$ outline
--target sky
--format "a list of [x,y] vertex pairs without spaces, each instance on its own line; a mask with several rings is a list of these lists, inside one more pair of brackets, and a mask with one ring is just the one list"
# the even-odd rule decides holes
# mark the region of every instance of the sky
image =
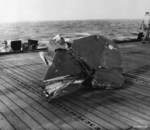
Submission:
[[150,11],[150,0],[0,0],[0,22],[16,22],[31,21],[60,20],[75,20],[94,19],[141,19],[144,15],[145,11]]

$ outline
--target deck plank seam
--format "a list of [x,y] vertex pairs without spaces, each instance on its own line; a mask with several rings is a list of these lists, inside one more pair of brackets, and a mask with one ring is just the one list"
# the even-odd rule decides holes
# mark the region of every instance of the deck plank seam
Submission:
[[[104,118],[97,115],[92,112],[91,113],[88,109],[87,112],[93,115],[93,117],[97,117],[95,118],[98,119],[96,118],[100,119],[105,122],[113,126],[117,129],[121,129],[121,127],[120,127],[115,124],[113,124],[113,123],[109,121]],[[84,108],[79,105],[75,103],[73,103],[73,101],[68,100],[63,100],[63,103],[65,101],[65,105],[68,101],[73,105],[72,108],[74,105],[75,109],[76,107],[81,109],[81,110],[85,111],[85,108]],[[93,120],[95,121],[98,122],[96,121],[98,120]],[[88,118],[86,115],[85,116]],[[82,113],[82,112],[81,111],[81,113]],[[99,121],[99,123],[100,123],[100,122]],[[102,122],[102,124],[103,124],[103,123]]]
[[[130,121],[131,122],[133,120],[130,120],[130,118],[125,117],[121,114],[116,112],[118,111],[115,111],[115,110],[111,108],[111,109],[107,106],[98,105],[101,107],[106,110],[106,109],[111,112],[116,113],[117,113],[117,115],[121,117],[121,120],[123,117],[123,120],[127,120],[125,121],[129,123],[126,123],[128,126]],[[87,101],[86,99],[80,99],[80,101],[84,102],[84,100],[86,100],[86,104],[93,108],[93,109],[97,109],[95,110],[99,111],[99,108],[92,107],[94,106],[91,104],[95,104],[91,101]],[[77,99],[79,100],[78,97]],[[124,124],[124,121],[122,121],[123,122]],[[76,98],[75,97],[75,99],[76,99]],[[101,109],[101,111],[102,111],[102,110]],[[113,116],[112,115],[112,117],[113,117]],[[132,123],[133,125],[133,122]]]
[[[50,111],[50,110],[39,102],[37,101],[39,100],[36,100],[33,98],[31,96],[27,95],[28,96],[31,98],[33,99],[31,100],[33,100],[43,107],[48,111]],[[54,115],[62,120],[67,123],[67,122],[62,119],[63,118],[58,117],[58,115],[57,115],[51,111]],[[26,90],[30,92],[27,88]],[[21,88],[18,88],[16,89],[20,89]],[[25,94],[27,93],[22,92]],[[21,91],[23,90],[19,90]],[[14,87],[15,87],[15,86],[14,85]]]
[[[85,102],[82,102],[78,100],[80,104],[84,104],[86,106],[90,107],[91,109],[96,110],[98,113],[92,112],[92,110],[89,110],[87,109],[86,111],[88,111],[94,115],[100,118],[103,120],[113,125],[115,125],[117,127],[119,126],[117,125],[119,121],[121,124],[126,124],[128,127],[127,128],[129,127],[128,124],[124,123],[119,120],[116,119],[117,119],[106,113],[105,113],[103,111],[97,110],[95,108],[93,108],[89,104],[87,105]],[[118,122],[115,124],[98,115],[102,115],[102,114],[106,115],[111,118],[111,120],[115,119]],[[81,105],[79,106],[79,104],[76,103],[76,100],[71,101],[71,100],[65,98],[65,100],[71,102],[71,104],[77,105],[75,105],[80,107],[80,106],[83,106],[83,105]],[[85,110],[86,107],[85,108],[82,107]],[[100,113],[98,114],[98,113]],[[101,114],[101,113],[103,113]],[[119,127],[121,129],[121,128]]]
[[[9,109],[12,114],[13,112],[13,116],[14,114],[19,120],[20,118],[20,121],[26,125],[29,129],[31,129],[26,122],[23,121],[15,112],[11,110],[7,104],[4,104],[6,103],[1,100],[3,99],[0,99],[0,102],[6,106],[7,108],[8,109]],[[17,128],[13,125],[15,128],[15,129]],[[0,92],[1,92],[1,91],[0,90]]]
[[[98,104],[100,103],[96,102],[92,99],[91,100],[97,104]],[[113,106],[114,106],[114,104],[110,105]],[[112,100],[116,100],[118,99],[114,99]],[[129,114],[134,114],[132,113],[130,112],[131,113]],[[122,96],[123,95],[119,96],[122,97]],[[128,112],[130,111],[127,111],[125,110],[127,112]],[[115,102],[114,103],[117,105]],[[136,116],[135,113],[134,115]],[[105,100],[105,102],[106,102],[106,101]],[[124,111],[124,110],[123,110],[123,111]]]
[[[97,102],[95,102],[92,98],[91,100],[97,104]],[[108,95],[108,97],[112,97],[110,96]],[[122,96],[122,95],[121,94],[121,96]],[[99,97],[98,96],[98,98],[99,98]],[[127,97],[126,96],[126,98],[127,98]],[[100,105],[101,105],[101,104],[100,103]]]
[[[57,126],[58,128],[57,123],[56,125],[53,121],[48,118],[42,113],[37,109],[34,107],[32,107],[44,117],[51,122],[53,122],[53,124]],[[22,97],[15,94],[19,99],[23,100],[26,104],[31,105],[25,101]],[[13,93],[10,88],[8,88],[10,92],[11,91]],[[6,86],[5,87],[6,89]],[[20,91],[20,90],[19,89],[19,91]],[[21,91],[21,93],[22,93],[22,92]],[[26,96],[27,96],[27,95],[26,94]],[[32,100],[33,100],[33,99],[32,98]],[[40,105],[40,104],[39,103],[39,105]],[[60,127],[59,128],[60,130]]]
[[66,111],[70,113],[71,115],[72,113],[72,117],[73,116],[78,119],[79,119],[80,122],[85,124],[86,125],[87,125],[92,128],[95,129],[104,130],[108,130],[108,129],[103,127],[99,124],[98,124],[95,122],[85,117],[85,116],[78,112],[74,111],[69,107],[67,107],[63,104],[62,104],[59,102],[60,103],[56,102],[58,103],[54,102],[56,103],[53,102],[54,105],[60,108],[64,111]]
[[9,97],[3,92],[0,90],[0,94],[1,93],[7,97],[11,102],[19,108],[25,113],[31,117],[38,125],[39,123],[39,127],[40,126],[44,129],[46,130],[41,123],[34,118],[31,114],[26,111],[16,103]]
[[[42,65],[44,63],[38,63],[40,62],[30,64],[26,64],[20,65],[11,64],[11,65],[10,67],[10,63],[8,63],[0,61],[1,65],[3,65],[3,68],[9,69],[10,68],[19,68],[17,67],[21,68],[19,67],[31,66]],[[7,68],[6,66],[7,64]]]
[[16,79],[18,78],[13,75],[8,73],[3,73],[7,75],[7,77],[11,78],[14,82],[18,83],[18,82],[24,86],[26,88],[31,90],[29,91],[33,91],[31,92],[38,94],[38,96],[41,96],[42,93],[38,91],[36,90],[38,89],[36,89],[29,84],[25,83],[18,79]]
[[12,127],[14,130],[16,130],[15,126],[11,123],[5,115],[0,111],[0,113],[5,119]]
[[[136,99],[134,99],[134,102],[138,102],[136,103],[143,105],[140,107],[146,107],[150,108],[150,105],[148,103],[144,103],[140,98],[136,97]],[[123,97],[126,93],[125,92],[122,92],[122,95]],[[133,100],[131,97],[131,96],[134,97],[131,95],[129,95],[129,93],[127,93],[130,98]],[[136,105],[138,104],[134,104],[132,105]],[[129,102],[130,102],[130,101],[129,100]],[[141,102],[142,102],[142,103],[141,104]],[[124,95],[123,95],[123,94],[124,94]]]
[[[7,72],[10,72],[11,74],[18,78],[18,75],[20,78],[23,78],[29,81],[31,81],[32,84],[37,84],[38,85],[38,83],[37,82],[35,82],[35,80],[32,80],[32,77],[31,76],[29,77],[27,75],[25,76],[25,74],[23,74],[23,73],[21,74],[20,72],[17,72],[16,70],[10,68],[10,69],[6,69],[5,71]],[[19,75],[21,75],[19,76]],[[14,73],[13,73],[14,72]],[[16,76],[15,75],[16,75]],[[21,76],[21,77],[20,76]]]
[[38,69],[40,68],[38,68],[35,70],[33,70],[28,67],[26,67],[22,68],[28,72],[32,73],[37,79],[40,79],[42,74],[44,77],[43,69],[41,74],[41,69],[39,72]]

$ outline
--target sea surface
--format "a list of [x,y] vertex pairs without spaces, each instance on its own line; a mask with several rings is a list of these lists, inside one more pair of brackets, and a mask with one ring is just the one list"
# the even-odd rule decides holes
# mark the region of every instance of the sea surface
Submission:
[[62,34],[66,35],[68,34],[73,36],[79,33],[88,34],[86,33],[93,34],[98,34],[103,35],[111,39],[121,38],[130,37],[136,37],[139,30],[140,22],[142,21],[138,20],[84,20],[80,21],[78,20],[76,21],[52,21],[38,22],[10,23],[6,23],[0,24],[0,42],[2,42],[4,40],[12,40],[21,39],[25,40],[30,39],[44,40],[48,40],[51,37],[57,34]]

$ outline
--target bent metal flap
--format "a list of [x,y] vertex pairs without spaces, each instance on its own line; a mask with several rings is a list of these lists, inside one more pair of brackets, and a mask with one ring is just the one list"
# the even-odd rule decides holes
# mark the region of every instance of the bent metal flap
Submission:
[[74,51],[75,55],[77,55],[83,60],[92,68],[96,69],[100,66],[107,68],[109,67],[110,68],[117,67],[121,67],[121,58],[120,53],[116,44],[106,38],[102,36],[93,35],[91,36],[85,37],[80,39],[74,40],[72,47],[73,51]]
[[80,74],[82,71],[82,69],[80,65],[75,58],[68,50],[62,49],[58,49],[55,51],[55,55],[53,59],[52,65],[49,67],[44,79],[45,80],[47,80],[53,78],[60,77],[58,76],[74,75]]
[[55,55],[51,66],[49,67],[44,79],[45,86],[44,90],[44,94],[49,100],[60,97],[61,96],[65,95],[69,93],[71,93],[77,90],[82,87],[80,85],[76,85],[76,84],[80,84],[84,81],[83,78],[84,75],[82,75],[83,73],[82,67],[78,61],[75,58],[69,50],[62,49],[58,49],[55,51]]
[[[102,36],[99,36],[93,35],[91,36],[85,37],[80,39],[74,40],[72,47],[74,53],[84,61],[90,66],[90,68],[95,70],[94,79],[97,80],[98,84],[102,84],[106,82],[108,84],[114,84],[115,87],[121,87],[124,82],[124,78],[122,74],[122,62],[120,53],[119,49],[116,44],[112,41]],[[113,77],[115,76],[116,78]]]

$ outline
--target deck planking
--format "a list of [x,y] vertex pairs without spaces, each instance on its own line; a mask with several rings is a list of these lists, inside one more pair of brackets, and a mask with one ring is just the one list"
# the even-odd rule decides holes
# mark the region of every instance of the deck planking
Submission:
[[[132,46],[120,47],[123,59],[123,65],[125,73],[133,74],[140,78],[133,80],[132,84],[125,84],[124,89],[116,90],[95,90],[91,91],[87,90],[82,90],[67,96],[65,96],[50,103],[43,97],[41,91],[43,90],[40,88],[42,79],[47,69],[47,67],[43,64],[38,55],[38,53],[28,53],[20,54],[4,55],[0,57],[0,124],[0,129],[5,129],[9,130],[18,129],[24,130],[28,129],[37,130],[46,130],[44,129],[53,130],[62,129],[66,130],[75,129],[80,129],[115,130],[135,128],[139,128],[146,129],[150,124],[150,84],[149,80],[150,74],[150,68],[149,70],[150,62],[149,52],[150,46],[148,45],[135,44]],[[144,80],[140,80],[141,76]]]

